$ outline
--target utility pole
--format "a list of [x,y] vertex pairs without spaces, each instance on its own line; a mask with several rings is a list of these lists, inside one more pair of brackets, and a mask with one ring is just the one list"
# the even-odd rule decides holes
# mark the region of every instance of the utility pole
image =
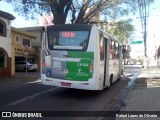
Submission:
[[[147,38],[147,18],[149,15],[149,1],[147,0],[138,0],[139,12],[141,20],[142,28],[143,32],[144,46],[144,67],[146,70],[147,66],[147,46],[146,42]],[[147,4],[146,4],[148,1],[148,15],[147,12]]]
[[147,16],[146,9],[146,4],[145,0],[144,0],[145,4],[144,2],[145,9],[144,20],[144,57],[145,55],[144,63],[144,67],[146,70],[147,66],[147,47],[146,40],[147,36],[146,23],[146,14]]

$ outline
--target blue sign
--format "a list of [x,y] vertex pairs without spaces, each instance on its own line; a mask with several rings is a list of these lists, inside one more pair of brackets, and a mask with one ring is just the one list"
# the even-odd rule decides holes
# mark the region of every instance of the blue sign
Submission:
[[51,76],[51,70],[49,69],[47,70],[46,71],[46,76],[49,77]]

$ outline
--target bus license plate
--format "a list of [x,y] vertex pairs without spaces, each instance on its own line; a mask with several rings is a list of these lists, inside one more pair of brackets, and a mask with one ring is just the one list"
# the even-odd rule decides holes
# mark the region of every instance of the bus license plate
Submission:
[[71,87],[71,83],[63,82],[61,82],[61,86],[67,87]]

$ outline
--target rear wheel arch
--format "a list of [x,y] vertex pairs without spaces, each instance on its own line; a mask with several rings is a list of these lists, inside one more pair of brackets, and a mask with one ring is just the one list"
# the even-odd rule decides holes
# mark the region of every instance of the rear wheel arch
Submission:
[[110,87],[113,83],[113,74],[111,74],[110,77]]
[[121,75],[125,74],[122,72],[124,72],[122,68],[121,73]]

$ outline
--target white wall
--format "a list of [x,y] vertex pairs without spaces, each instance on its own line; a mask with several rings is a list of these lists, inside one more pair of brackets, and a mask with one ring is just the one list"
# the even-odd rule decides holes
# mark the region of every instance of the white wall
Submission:
[[7,29],[7,36],[6,37],[0,36],[0,47],[3,48],[7,53],[9,58],[10,56],[11,58],[11,29],[10,25],[9,20],[8,20],[4,18],[0,17],[1,21],[2,20],[6,23]]

